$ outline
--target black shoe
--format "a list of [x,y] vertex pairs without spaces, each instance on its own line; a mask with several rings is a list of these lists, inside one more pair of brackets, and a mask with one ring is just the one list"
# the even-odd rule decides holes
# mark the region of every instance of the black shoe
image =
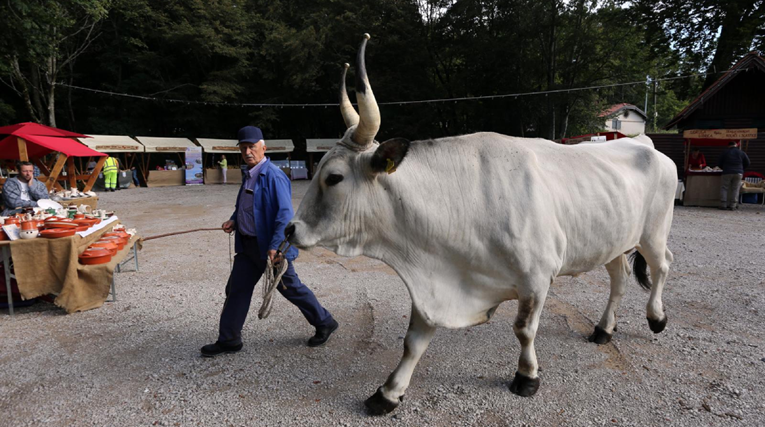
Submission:
[[204,357],[214,357],[226,353],[235,353],[239,351],[244,347],[242,343],[235,345],[226,345],[216,341],[216,343],[203,346],[201,349],[201,355]]
[[333,332],[339,327],[339,324],[333,319],[331,324],[327,326],[323,327],[317,327],[315,335],[308,340],[307,345],[310,347],[315,347],[320,346],[326,343],[330,337]]

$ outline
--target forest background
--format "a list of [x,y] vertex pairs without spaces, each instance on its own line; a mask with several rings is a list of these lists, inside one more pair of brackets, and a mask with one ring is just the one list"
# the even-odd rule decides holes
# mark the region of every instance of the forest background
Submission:
[[[259,107],[239,104],[300,104],[337,102],[342,63],[351,62],[348,83],[352,100],[355,52],[365,31],[372,35],[366,54],[371,85],[381,106],[382,125],[378,140],[399,136],[413,140],[482,131],[553,139],[601,130],[604,120],[597,115],[611,104],[626,102],[648,110],[648,131],[656,131],[748,51],[765,49],[765,0],[639,0],[633,1],[479,0],[6,0],[0,2],[0,125],[24,121],[33,121],[91,134],[234,138],[238,128],[248,124],[260,125],[268,139],[289,138],[299,143],[307,138],[339,138],[345,129],[338,108],[331,106]],[[536,93],[476,100],[399,104],[395,102]],[[147,99],[121,96],[117,94],[139,95]]]

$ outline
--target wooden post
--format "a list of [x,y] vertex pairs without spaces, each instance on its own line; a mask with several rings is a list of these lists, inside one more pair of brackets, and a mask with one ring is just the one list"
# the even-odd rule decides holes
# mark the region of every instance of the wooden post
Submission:
[[687,171],[688,169],[689,158],[691,149],[691,141],[692,140],[688,139],[685,148],[684,158],[685,158],[684,164],[684,168],[683,172]]
[[36,164],[40,170],[41,174],[47,177],[51,174],[47,166],[43,163],[41,159],[39,159],[39,158],[34,160],[34,164]]
[[67,174],[69,185],[71,190],[77,190],[76,174],[77,175],[74,162],[74,157],[67,157]]
[[20,161],[26,162],[30,161],[29,160],[27,149],[27,145],[25,140],[19,137],[17,137],[18,147],[19,157]]
[[45,184],[49,192],[55,183],[56,184],[57,179],[61,172],[67,160],[67,155],[60,153],[54,167]]
[[107,158],[107,156],[103,156],[99,158],[99,159],[85,186],[82,192],[87,192],[91,190],[95,183],[98,177]]

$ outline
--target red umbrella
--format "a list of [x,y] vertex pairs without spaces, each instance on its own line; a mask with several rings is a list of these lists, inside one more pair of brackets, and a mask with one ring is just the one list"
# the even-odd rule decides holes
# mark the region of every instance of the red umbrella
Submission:
[[9,135],[0,140],[0,158],[9,159],[20,159],[17,137],[21,138],[28,142],[27,147],[27,157],[32,158],[38,158],[55,151],[64,153],[68,156],[81,157],[95,156],[96,157],[105,156],[105,154],[95,151],[72,139],[73,137],[84,138],[89,136],[30,122],[26,122],[8,126],[0,127],[0,135]]
[[30,122],[26,122],[8,126],[0,127],[0,135],[14,135],[23,137],[25,135],[34,135],[60,137],[70,137],[87,138],[89,136],[52,127],[40,124]]

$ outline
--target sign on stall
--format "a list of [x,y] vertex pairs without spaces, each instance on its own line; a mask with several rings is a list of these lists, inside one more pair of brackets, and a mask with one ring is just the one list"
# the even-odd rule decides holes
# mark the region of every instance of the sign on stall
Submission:
[[683,138],[696,139],[711,139],[734,140],[742,140],[757,139],[757,128],[746,128],[744,129],[693,129],[683,131]]
[[186,185],[200,185],[203,183],[202,147],[187,147],[185,151],[185,179]]

